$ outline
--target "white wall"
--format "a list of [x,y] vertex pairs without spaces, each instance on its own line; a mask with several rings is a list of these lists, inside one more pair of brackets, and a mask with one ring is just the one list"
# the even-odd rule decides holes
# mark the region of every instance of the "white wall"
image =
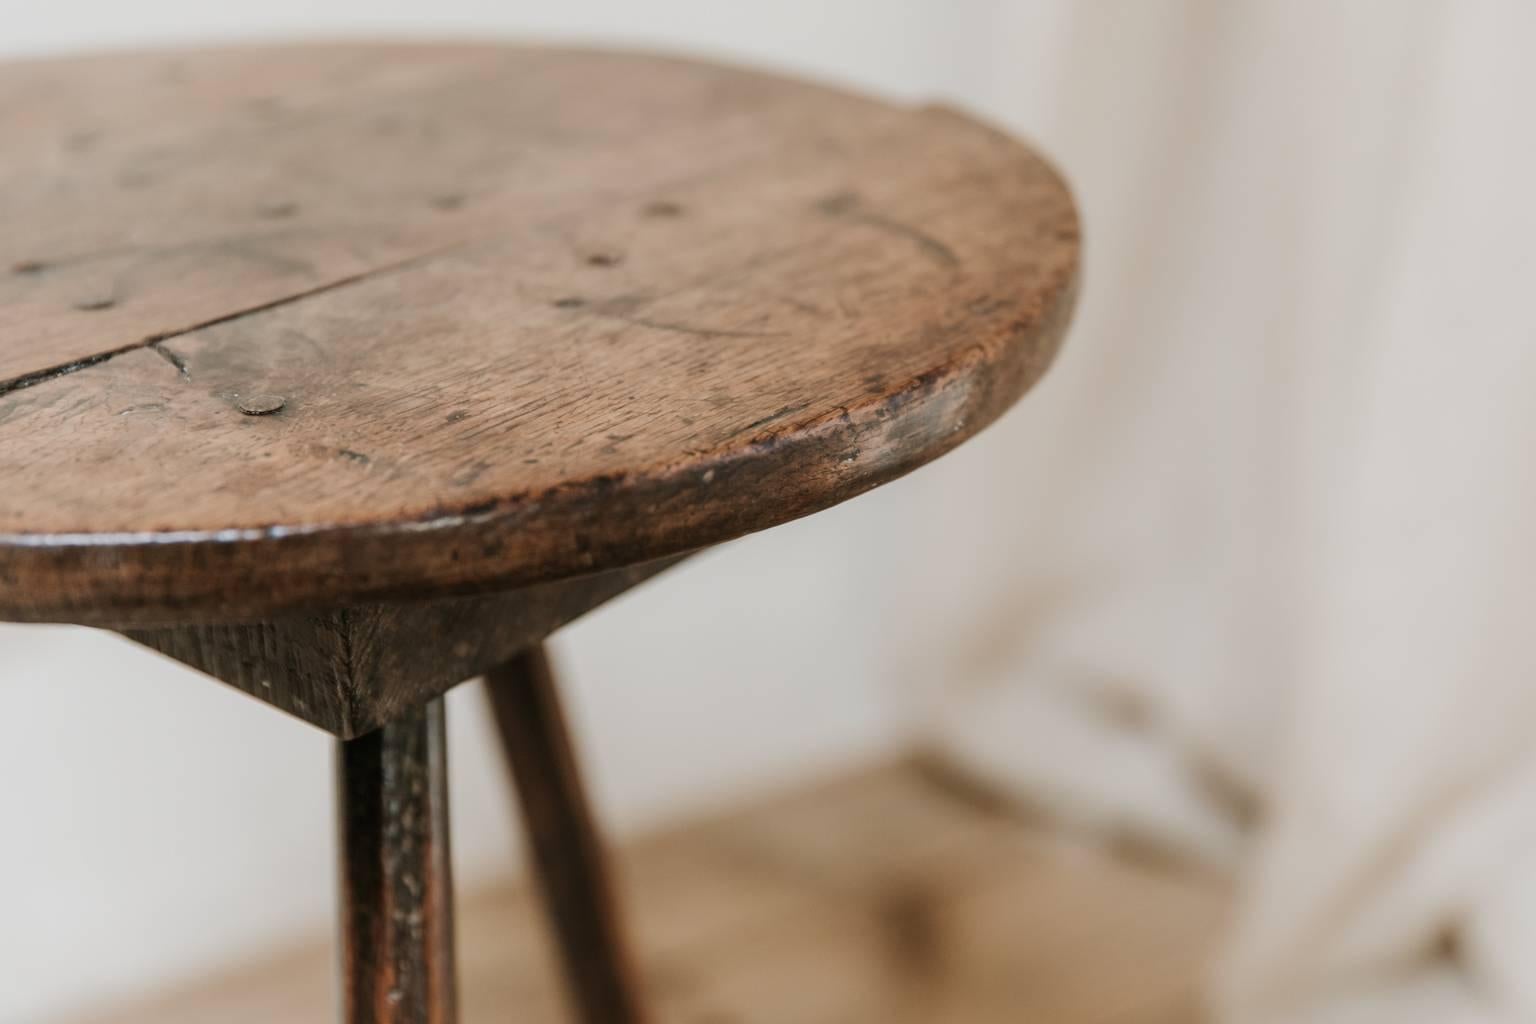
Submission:
[[[72,1006],[109,1002],[279,942],[299,930],[328,928],[332,899],[330,743],[321,734],[117,638],[72,628],[0,626],[0,688],[8,699],[0,724],[0,894],[0,1022],[36,1022]],[[921,476],[831,512],[703,556],[568,630],[556,645],[570,684],[577,725],[604,813],[621,828],[633,828],[825,769],[891,746],[904,725],[881,681],[881,596],[919,582],[903,578],[903,557],[912,543],[893,511],[924,484]],[[558,4],[482,0],[202,3],[191,0],[59,0],[38,5],[9,0],[0,9],[0,56],[208,39],[399,34],[577,37],[710,53],[800,71],[905,98],[945,95],[984,99],[993,77],[983,40],[1001,5],[930,0],[857,0],[737,4],[706,0],[571,0]],[[516,851],[507,793],[475,687],[465,687],[450,700],[456,856],[466,885],[503,871]]]

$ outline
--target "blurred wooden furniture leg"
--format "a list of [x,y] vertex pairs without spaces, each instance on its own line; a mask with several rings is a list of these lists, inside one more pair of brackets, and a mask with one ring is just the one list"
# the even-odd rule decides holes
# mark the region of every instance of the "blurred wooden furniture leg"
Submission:
[[570,998],[584,1024],[636,1024],[646,1018],[598,833],[588,804],[555,681],[544,646],[536,645],[487,673],[486,682],[503,747],[519,795],[527,838],[549,923],[557,939]]
[[454,955],[453,899],[449,834],[444,701],[440,697],[373,732],[337,744],[338,810],[340,829],[340,908],[345,1020],[348,1024],[455,1024],[457,1018]]

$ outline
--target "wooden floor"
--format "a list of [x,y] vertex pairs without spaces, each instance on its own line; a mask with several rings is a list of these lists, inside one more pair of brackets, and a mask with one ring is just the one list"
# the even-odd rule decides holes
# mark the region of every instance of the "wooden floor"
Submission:
[[[1198,1021],[1198,974],[1226,908],[1223,886],[1196,873],[1131,860],[1035,832],[963,800],[912,765],[873,770],[637,843],[625,851],[622,867],[650,991],[666,1024],[1193,1024]],[[544,936],[521,886],[510,884],[461,898],[460,955],[465,1024],[550,1024],[566,1020]],[[153,1002],[76,1019],[68,1024],[261,1024],[328,1021],[335,1006],[328,944],[320,941]]]

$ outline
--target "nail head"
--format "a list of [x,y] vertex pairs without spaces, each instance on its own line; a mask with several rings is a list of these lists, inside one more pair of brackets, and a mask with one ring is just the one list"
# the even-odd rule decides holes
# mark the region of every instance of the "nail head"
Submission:
[[236,396],[236,406],[241,413],[251,416],[261,416],[274,414],[283,409],[286,403],[282,397],[270,394],[256,394],[248,396]]

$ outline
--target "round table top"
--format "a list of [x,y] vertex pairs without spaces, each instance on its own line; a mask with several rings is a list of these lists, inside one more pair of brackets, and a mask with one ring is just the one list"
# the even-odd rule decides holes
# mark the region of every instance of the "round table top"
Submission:
[[688,60],[494,45],[351,45],[244,48],[38,60],[0,65],[0,600],[0,618],[104,623],[258,617],[294,609],[521,585],[627,565],[708,545],[826,507],[920,466],[982,428],[1028,389],[1050,362],[1071,309],[1079,250],[1075,207],[1061,179],[1025,146],[950,109],[901,107],[790,79]]

